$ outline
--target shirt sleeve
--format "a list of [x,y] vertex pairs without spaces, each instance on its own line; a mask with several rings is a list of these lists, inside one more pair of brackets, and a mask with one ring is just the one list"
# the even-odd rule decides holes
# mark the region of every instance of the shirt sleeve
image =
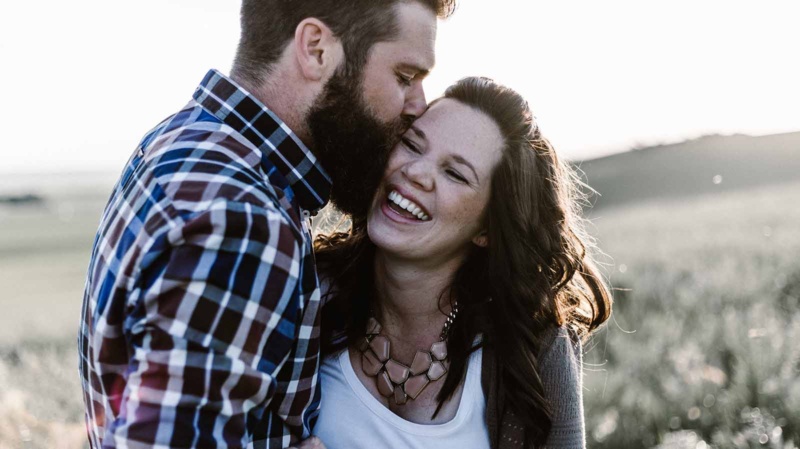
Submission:
[[264,406],[274,394],[276,373],[287,359],[293,344],[299,314],[294,291],[299,278],[301,253],[297,235],[277,210],[249,204],[218,200],[169,231],[161,244],[155,244],[145,257],[140,279],[142,292],[139,301],[131,305],[125,329],[131,345],[126,386],[119,400],[117,419],[107,426],[104,446],[133,448],[146,447],[248,447],[247,415],[255,406]]
[[552,345],[542,356],[541,375],[546,399],[550,405],[553,419],[550,434],[545,445],[546,449],[582,449],[586,448],[584,414],[582,395],[582,347],[578,336],[564,327],[560,328]]

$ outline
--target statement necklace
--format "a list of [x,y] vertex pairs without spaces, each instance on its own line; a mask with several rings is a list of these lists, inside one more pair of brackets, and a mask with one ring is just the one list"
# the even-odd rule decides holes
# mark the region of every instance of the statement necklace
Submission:
[[457,301],[448,315],[440,335],[440,341],[432,344],[429,350],[417,350],[410,367],[391,358],[391,343],[387,336],[381,335],[382,326],[373,316],[368,320],[366,335],[359,340],[358,348],[362,355],[361,363],[363,372],[369,376],[375,378],[379,393],[386,398],[394,398],[395,404],[404,405],[407,401],[416,399],[429,384],[440,379],[447,373],[449,365],[447,346],[447,339],[450,328],[458,312]]

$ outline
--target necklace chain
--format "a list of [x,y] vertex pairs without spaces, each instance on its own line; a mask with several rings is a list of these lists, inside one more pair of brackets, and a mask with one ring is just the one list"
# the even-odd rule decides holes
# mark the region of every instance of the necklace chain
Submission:
[[448,315],[441,331],[440,340],[445,341],[449,335],[449,332],[456,317],[458,312],[458,304],[456,300],[453,305]]

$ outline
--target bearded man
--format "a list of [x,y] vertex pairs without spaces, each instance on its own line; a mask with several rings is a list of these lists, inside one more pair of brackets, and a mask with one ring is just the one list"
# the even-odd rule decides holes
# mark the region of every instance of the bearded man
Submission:
[[307,220],[330,200],[342,211],[357,218],[365,214],[382,173],[387,154],[411,120],[425,110],[426,102],[421,83],[433,66],[437,20],[452,13],[454,0],[243,0],[241,14],[241,38],[230,77],[211,69],[197,88],[189,104],[148,132],[131,156],[111,196],[100,223],[87,276],[79,341],[80,367],[91,448],[287,447],[308,437],[319,406],[318,384],[320,292]]

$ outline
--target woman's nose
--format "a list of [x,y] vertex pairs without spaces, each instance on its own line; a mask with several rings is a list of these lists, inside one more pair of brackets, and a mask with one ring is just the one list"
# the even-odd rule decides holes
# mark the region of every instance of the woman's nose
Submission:
[[409,162],[403,166],[402,172],[408,181],[423,190],[428,191],[432,190],[435,185],[433,173],[433,168],[430,163],[424,160],[415,160]]

